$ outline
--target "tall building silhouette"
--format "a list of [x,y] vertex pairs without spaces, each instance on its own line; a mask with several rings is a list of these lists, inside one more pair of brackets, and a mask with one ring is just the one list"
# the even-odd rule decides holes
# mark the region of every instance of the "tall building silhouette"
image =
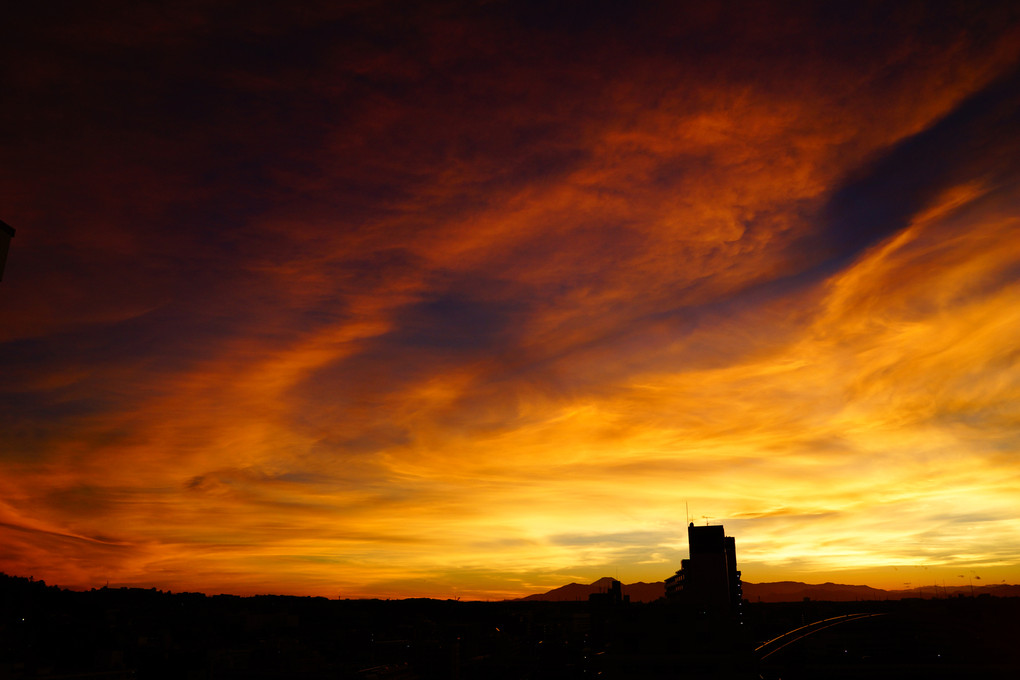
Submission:
[[737,569],[734,538],[726,536],[723,525],[696,527],[692,521],[688,528],[690,558],[681,561],[681,569],[666,580],[666,594],[669,599],[685,603],[699,612],[714,616],[739,615],[742,599],[741,575]]

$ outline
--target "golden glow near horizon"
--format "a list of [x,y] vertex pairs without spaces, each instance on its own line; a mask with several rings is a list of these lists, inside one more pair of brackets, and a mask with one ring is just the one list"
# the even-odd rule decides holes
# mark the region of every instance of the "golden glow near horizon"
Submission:
[[[104,140],[92,93],[74,92],[86,105],[58,155],[96,153],[93,168],[29,161],[44,128],[27,129],[3,218],[18,228],[1,285],[0,570],[71,587],[122,585],[248,594],[265,592],[352,597],[515,597],[612,574],[626,582],[664,580],[687,554],[686,519],[726,524],[745,580],[865,583],[872,586],[1020,582],[1020,215],[1017,32],[1008,22],[990,38],[965,21],[940,43],[902,16],[865,56],[837,44],[872,24],[777,24],[794,55],[777,49],[750,24],[727,29],[740,44],[712,57],[644,48],[640,31],[623,45],[559,27],[557,48],[505,18],[488,21],[427,15],[408,46],[321,47],[315,67],[216,62],[209,75],[185,73],[224,96],[187,95],[201,116],[127,122]],[[111,34],[89,48],[115,68],[127,68],[119,51],[202,54],[188,21],[166,21],[149,49]],[[294,19],[260,25],[254,34],[293,48],[307,25]],[[75,75],[71,58],[87,39],[71,31],[49,67]],[[21,92],[38,97],[51,76],[42,67],[17,81]],[[671,20],[718,30],[722,19],[705,15]],[[130,111],[134,100],[114,93],[111,106]],[[681,39],[649,18],[658,39]],[[212,139],[244,162],[211,153]],[[256,108],[242,118],[229,95]],[[152,98],[174,98],[154,80]]]

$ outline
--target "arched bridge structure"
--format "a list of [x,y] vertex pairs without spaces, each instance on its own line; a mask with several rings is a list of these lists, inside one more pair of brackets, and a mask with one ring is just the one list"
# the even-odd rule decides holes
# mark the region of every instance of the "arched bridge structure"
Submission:
[[758,661],[763,661],[773,654],[788,646],[797,642],[810,635],[843,623],[860,619],[887,615],[883,613],[858,613],[856,614],[848,614],[817,621],[792,630],[765,642],[757,647],[754,651]]

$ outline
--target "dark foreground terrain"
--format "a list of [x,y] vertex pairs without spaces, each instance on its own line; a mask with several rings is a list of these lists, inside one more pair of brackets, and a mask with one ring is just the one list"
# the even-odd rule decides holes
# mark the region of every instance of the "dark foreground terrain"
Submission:
[[[715,621],[663,601],[631,604],[604,602],[462,602],[431,600],[378,601],[268,596],[245,598],[131,589],[103,589],[76,593],[0,574],[0,678],[575,678],[880,678],[1020,678],[1020,598],[985,597],[850,603],[745,603],[741,622]],[[853,620],[837,621],[762,658],[761,643],[811,622],[865,612],[883,615]]]

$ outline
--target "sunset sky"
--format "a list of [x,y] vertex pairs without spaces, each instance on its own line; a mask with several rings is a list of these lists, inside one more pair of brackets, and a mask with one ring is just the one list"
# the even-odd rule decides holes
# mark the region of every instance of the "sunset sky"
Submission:
[[726,525],[746,581],[840,582],[881,586],[1020,583],[1020,14],[1007,3],[349,2],[268,3],[191,1],[161,5],[134,1],[21,3],[0,21],[0,218],[16,229],[0,288],[0,571],[73,588],[125,585],[189,591],[371,597],[505,598],[612,575],[626,582],[664,580],[687,555],[686,520]]

